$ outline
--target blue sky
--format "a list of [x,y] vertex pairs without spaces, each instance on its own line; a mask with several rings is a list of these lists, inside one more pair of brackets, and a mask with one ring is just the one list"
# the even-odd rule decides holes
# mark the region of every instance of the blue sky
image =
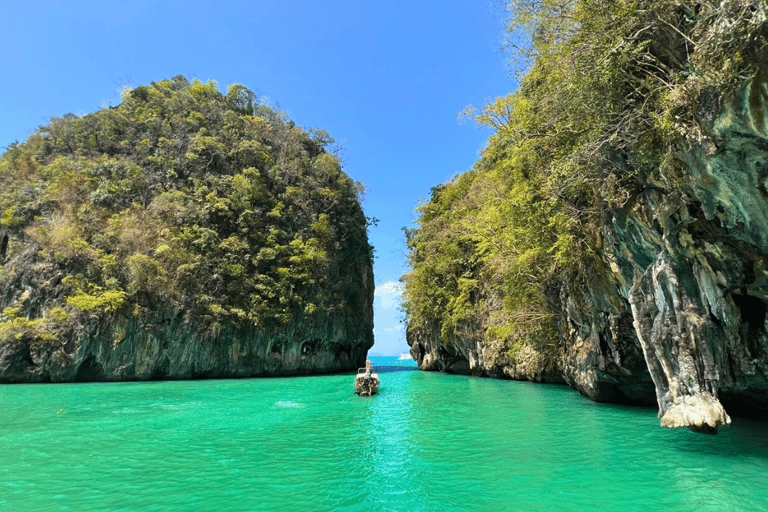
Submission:
[[162,1],[96,2],[70,1],[7,2],[0,21],[0,150],[15,140],[24,141],[37,127],[69,112],[81,115],[118,103],[123,85],[141,85],[179,75],[218,82],[222,89],[238,82],[282,107],[301,127],[326,129],[344,148],[345,172],[368,187],[363,204],[367,215],[381,220],[369,233],[376,250],[375,345],[371,352],[394,354],[408,351],[400,319],[397,282],[407,269],[403,227],[413,225],[417,203],[428,196],[431,188],[471,168],[490,133],[458,120],[456,115],[469,105],[482,106],[486,100],[507,94],[513,88],[501,49],[502,31],[498,1],[392,0],[383,3],[359,0]]

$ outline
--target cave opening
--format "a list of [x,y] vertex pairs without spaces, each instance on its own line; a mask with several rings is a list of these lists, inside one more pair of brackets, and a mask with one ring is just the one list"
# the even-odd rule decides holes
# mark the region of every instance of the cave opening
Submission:
[[100,365],[97,362],[94,356],[89,356],[81,363],[75,376],[75,382],[91,382],[100,380],[102,369]]
[[732,298],[740,313],[742,326],[747,347],[754,357],[760,352],[760,345],[759,340],[765,329],[765,324],[767,309],[765,303],[759,298],[747,295],[741,295],[733,294]]
[[755,330],[763,330],[765,326],[766,312],[766,304],[759,298],[747,295],[738,295],[734,294],[732,297],[740,312],[742,323],[748,324],[750,331]]
[[305,341],[301,346],[301,351],[300,349],[302,355],[308,355],[313,354],[319,351],[322,347],[322,340],[318,338],[316,338],[309,340]]

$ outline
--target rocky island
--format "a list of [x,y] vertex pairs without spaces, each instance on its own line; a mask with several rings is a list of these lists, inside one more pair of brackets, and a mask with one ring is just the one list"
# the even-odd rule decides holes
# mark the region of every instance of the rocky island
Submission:
[[0,161],[0,383],[219,378],[301,374],[354,370],[362,365],[373,342],[373,297],[372,250],[367,237],[367,221],[359,202],[361,187],[343,172],[329,135],[321,130],[305,131],[243,86],[232,86],[223,95],[215,82],[203,83],[179,77],[124,91],[122,104],[82,117],[71,115],[52,119],[22,144],[11,144]]
[[661,426],[711,432],[732,422],[728,414],[764,414],[768,409],[768,16],[765,2],[739,0],[724,2],[651,1],[607,3],[568,2],[563,9],[517,1],[510,31],[531,29],[531,67],[518,92],[472,113],[477,121],[496,130],[475,169],[434,190],[430,201],[420,208],[419,227],[408,234],[412,271],[405,277],[408,344],[422,369],[567,384],[595,401],[658,404]]

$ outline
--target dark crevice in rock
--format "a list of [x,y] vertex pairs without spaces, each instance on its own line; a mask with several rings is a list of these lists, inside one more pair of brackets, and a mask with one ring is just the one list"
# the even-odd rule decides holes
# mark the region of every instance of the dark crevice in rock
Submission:
[[718,330],[722,330],[723,326],[719,319],[711,312],[709,314],[709,318]]
[[0,263],[4,263],[7,255],[8,241],[9,241],[8,235],[3,233],[0,237]]
[[743,295],[733,294],[732,297],[740,312],[742,321],[746,323],[749,327],[750,333],[755,333],[764,329],[766,314],[766,306],[764,302],[758,298],[747,295]]
[[102,380],[102,368],[97,362],[95,356],[89,356],[80,365],[75,376],[75,382],[90,382]]
[[720,401],[727,410],[731,416],[760,420],[766,420],[768,417],[768,392],[757,389],[740,391],[719,391],[719,397]]
[[732,294],[732,298],[740,313],[742,325],[742,336],[747,348],[753,357],[759,357],[762,348],[760,342],[765,332],[766,306],[764,302],[758,298],[747,295]]
[[612,357],[612,352],[607,341],[606,341],[605,337],[602,332],[598,333],[599,337],[600,350],[604,357],[608,358]]
[[202,380],[206,379],[215,378],[216,376],[212,371],[208,370],[199,370],[193,367],[191,374],[193,380]]
[[302,356],[312,355],[317,352],[321,345],[322,341],[318,339],[313,339],[305,342],[301,344],[301,351]]
[[168,376],[168,372],[170,364],[167,358],[165,358],[162,363],[159,363],[150,376],[149,380],[155,381],[162,380],[166,379]]
[[16,352],[6,359],[4,372],[0,372],[0,383],[14,383],[18,377],[27,373],[30,369],[34,368],[34,362],[32,358],[29,345],[23,343]]
[[664,233],[661,225],[657,219],[655,219],[654,222],[653,227],[656,232],[659,236],[663,236]]

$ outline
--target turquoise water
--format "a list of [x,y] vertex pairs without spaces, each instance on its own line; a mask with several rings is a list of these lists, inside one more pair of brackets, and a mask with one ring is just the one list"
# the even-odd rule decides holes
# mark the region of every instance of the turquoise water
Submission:
[[[738,419],[717,437],[660,429],[655,410],[592,403],[567,387],[493,380],[411,371],[383,372],[381,394],[369,399],[353,396],[352,375],[246,380],[97,384],[0,386],[0,511],[75,510],[145,511],[192,510],[410,511],[589,510],[768,510],[768,424]],[[373,358],[377,365],[399,365],[395,358]]]

